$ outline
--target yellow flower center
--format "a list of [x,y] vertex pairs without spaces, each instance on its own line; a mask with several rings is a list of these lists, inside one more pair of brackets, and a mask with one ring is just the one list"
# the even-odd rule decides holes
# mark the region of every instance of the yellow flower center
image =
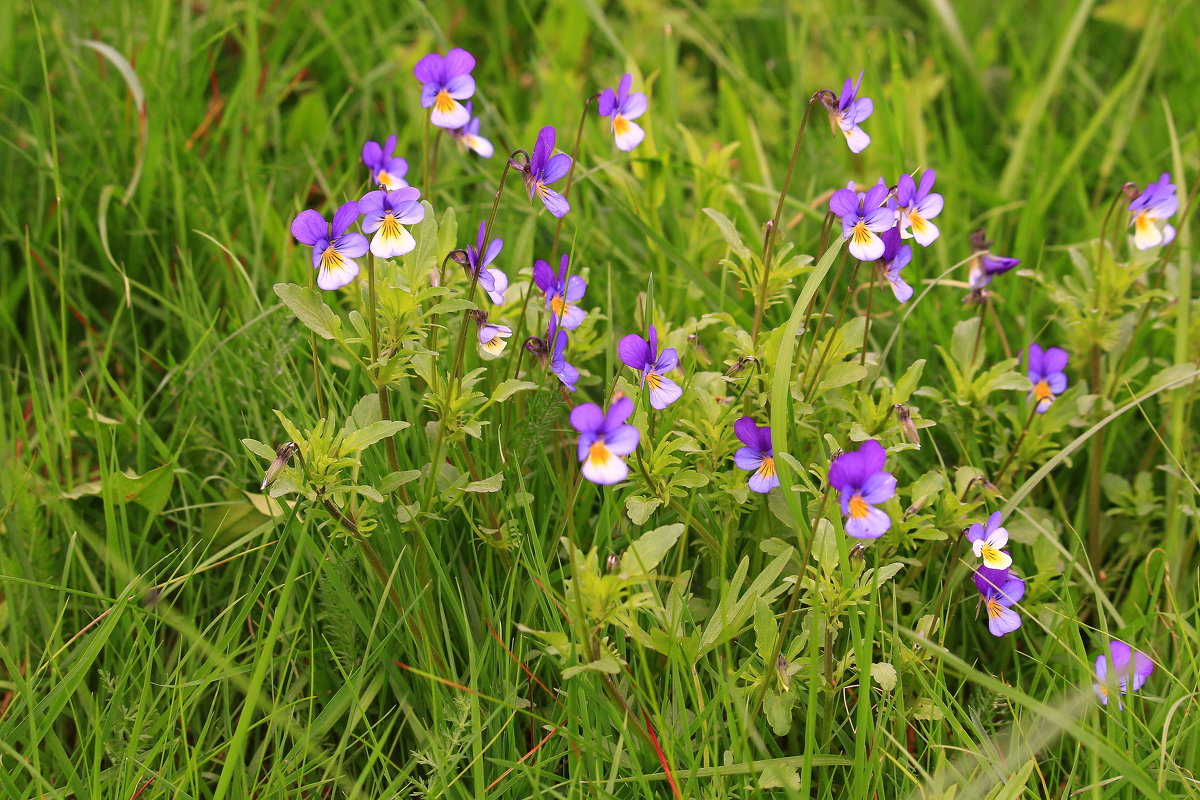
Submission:
[[761,478],[770,478],[775,476],[776,470],[774,459],[768,456],[763,458],[763,460],[760,466],[756,471],[756,475]]
[[380,170],[376,176],[376,180],[377,184],[385,186],[392,186],[396,179],[385,170]]
[[1041,380],[1035,384],[1033,391],[1035,398],[1039,403],[1052,401],[1054,396],[1046,380]]
[[380,229],[382,234],[385,239],[396,238],[400,236],[401,231],[401,227],[395,216],[389,212],[383,218]]
[[848,504],[850,517],[854,519],[862,519],[867,517],[869,513],[869,506],[858,492],[851,497]]
[[442,114],[449,113],[454,109],[456,102],[450,95],[448,91],[444,89],[439,91],[435,99],[435,109]]
[[1001,560],[1001,552],[989,544],[986,543],[981,546],[981,555],[985,563],[985,564],[994,563]]
[[994,619],[999,617],[1003,614],[1004,608],[995,597],[987,599],[986,604],[986,608],[989,618]]
[[657,390],[662,384],[662,376],[655,372],[651,371],[646,374],[646,382],[651,390]]
[[557,295],[551,298],[551,311],[557,316],[561,318],[569,306],[562,295]]
[[605,464],[613,455],[609,450],[603,440],[598,440],[590,446],[588,454],[588,463],[598,466]]
[[631,122],[622,115],[618,114],[613,119],[612,126],[614,133],[619,136],[624,134],[630,130],[631,126]]
[[344,260],[341,254],[337,251],[333,245],[329,245],[323,252],[321,256],[321,268],[326,270],[342,268]]
[[1155,220],[1154,218],[1150,216],[1144,211],[1138,213],[1137,217],[1135,219],[1135,227],[1140,231],[1145,231],[1152,227]]
[[871,239],[874,234],[865,226],[865,221],[861,220],[855,224],[852,234],[855,244],[863,245],[867,244]]

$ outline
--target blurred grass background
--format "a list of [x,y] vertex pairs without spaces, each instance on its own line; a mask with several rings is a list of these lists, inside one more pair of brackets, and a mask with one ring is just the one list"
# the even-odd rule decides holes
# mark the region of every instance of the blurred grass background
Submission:
[[[0,792],[9,797],[131,797],[153,779],[144,796],[383,797],[407,795],[419,777],[432,797],[667,797],[660,766],[598,688],[575,683],[538,723],[518,710],[530,682],[485,630],[555,625],[553,608],[466,536],[436,544],[446,566],[435,586],[448,640],[464,642],[452,675],[427,650],[402,654],[409,666],[500,699],[497,703],[394,666],[397,627],[341,544],[282,527],[245,496],[260,479],[238,440],[281,436],[272,408],[315,410],[304,332],[277,307],[272,284],[308,281],[308,259],[286,229],[298,209],[327,208],[361,193],[361,142],[396,133],[413,177],[422,175],[423,117],[410,67],[426,52],[464,46],[478,57],[476,110],[499,153],[531,145],[542,124],[557,125],[562,147],[572,138],[583,98],[630,72],[651,97],[646,140],[627,169],[596,120],[589,120],[566,236],[587,259],[609,334],[634,329],[634,299],[621,293],[654,275],[654,301],[668,319],[724,310],[745,326],[753,304],[717,277],[722,238],[700,209],[718,207],[745,231],[759,231],[773,209],[795,129],[810,94],[865,69],[864,92],[875,100],[870,149],[856,159],[816,119],[785,209],[785,239],[812,253],[828,191],[921,167],[937,169],[943,237],[911,270],[932,278],[965,258],[977,227],[1051,286],[1074,271],[1065,248],[1095,237],[1106,205],[1126,180],[1142,185],[1171,170],[1185,196],[1198,163],[1200,17],[1194,3],[706,2],[321,3],[241,2],[0,3],[0,270],[0,399],[3,409],[0,527]],[[1163,613],[1145,626],[1168,639],[1195,643],[1195,438],[1191,396],[1125,419],[1104,439],[1104,468],[1133,482],[1149,449],[1169,468],[1143,497],[1154,532],[1174,548],[1183,607],[1163,607],[1161,567],[1115,556],[1101,579],[1124,614]],[[871,745],[873,772],[819,765],[814,797],[899,796],[990,735],[992,716],[1009,718],[1076,678],[1068,661],[1017,657],[1006,642],[995,646],[1013,693],[999,683],[958,707],[939,666],[923,688],[938,709],[914,746],[905,708],[881,708]],[[757,796],[763,756],[796,756],[796,740],[762,744],[767,727],[739,718],[722,669],[648,666],[669,677],[646,701],[687,797]],[[1163,703],[1146,722],[1085,716],[1080,724],[1153,774],[1160,796],[1196,796],[1198,787],[1157,764],[1200,764],[1200,733]],[[1032,779],[1045,795],[1145,796],[1127,782],[1101,788],[1112,753],[1074,734]],[[501,163],[458,158],[444,142],[434,207],[454,204],[463,233],[485,215]],[[963,315],[958,295],[944,290],[915,310],[891,355],[898,369],[946,344]],[[997,290],[1006,330],[1016,344],[1045,333],[1057,306],[1038,281],[1016,278]],[[551,230],[521,201],[505,203],[498,221],[512,273],[546,254]],[[1137,354],[1168,363],[1192,359],[1199,333],[1175,313],[1134,332]],[[245,704],[262,712],[249,736],[245,769],[228,770],[223,755]],[[854,755],[857,733],[824,707],[820,753]],[[579,736],[551,738],[552,755],[516,763],[550,728],[564,721]],[[1195,687],[1200,671],[1189,644],[1177,685]],[[1082,497],[1083,467],[1063,477],[1060,492]],[[912,589],[937,595],[937,568],[918,574]],[[982,686],[992,665],[960,652]],[[1056,613],[1069,620],[1073,593],[1065,590]],[[104,45],[128,60],[136,77],[124,74]],[[871,630],[916,621],[875,618]],[[548,534],[531,559],[547,564]],[[122,490],[119,471],[143,476]],[[331,395],[346,377],[330,367]],[[298,534],[299,549],[271,546]],[[1178,256],[1190,270],[1186,232]],[[658,693],[692,698],[677,707]]]

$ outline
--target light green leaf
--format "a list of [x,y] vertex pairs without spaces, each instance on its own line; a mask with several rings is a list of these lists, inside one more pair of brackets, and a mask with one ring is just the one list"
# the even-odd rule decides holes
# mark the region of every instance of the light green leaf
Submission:
[[339,453],[346,455],[359,452],[370,445],[409,427],[409,422],[394,420],[381,420],[354,431],[345,437],[342,441]]
[[724,239],[735,253],[744,261],[748,260],[751,256],[751,251],[745,244],[740,234],[731,220],[721,212],[711,208],[702,209],[717,225]]
[[897,683],[897,674],[894,666],[888,663],[875,663],[871,665],[871,675],[872,681],[885,691],[892,691],[895,687]]
[[620,577],[625,579],[646,574],[655,569],[667,552],[679,539],[686,527],[681,523],[676,523],[655,529],[644,534],[626,550],[622,557]]
[[498,403],[503,402],[518,392],[537,388],[537,384],[532,382],[516,379],[509,379],[504,381],[494,390],[490,399],[490,403]]
[[662,500],[655,498],[648,499],[641,496],[634,495],[626,498],[626,512],[630,520],[636,525],[642,525],[658,507],[662,505]]
[[341,320],[333,310],[326,305],[315,290],[290,283],[281,283],[274,286],[274,291],[281,300],[303,324],[319,336],[328,340],[336,339],[341,327]]
[[469,483],[463,491],[475,493],[490,493],[500,491],[503,483],[504,473],[498,473],[485,479]]
[[274,449],[263,443],[251,438],[244,438],[240,441],[251,453],[265,460],[272,461],[276,458],[276,453]]

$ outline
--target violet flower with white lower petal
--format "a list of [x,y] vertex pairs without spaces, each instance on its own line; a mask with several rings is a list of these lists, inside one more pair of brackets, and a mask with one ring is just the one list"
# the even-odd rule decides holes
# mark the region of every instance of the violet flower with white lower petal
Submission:
[[900,216],[901,234],[903,238],[912,238],[921,246],[928,246],[939,237],[940,232],[937,226],[929,220],[942,212],[944,203],[942,195],[931,191],[937,175],[933,170],[924,170],[918,186],[909,174],[902,174],[898,183],[896,197]]
[[359,272],[359,265],[354,259],[365,255],[369,248],[368,240],[360,233],[347,231],[360,215],[358,203],[351,201],[342,205],[335,213],[332,221],[327,223],[320,213],[311,209],[300,212],[292,222],[291,231],[296,239],[303,244],[311,246],[313,268],[319,270],[317,284],[319,288],[329,291],[339,289],[351,282]]
[[890,203],[890,189],[881,182],[862,193],[857,193],[849,188],[839,190],[832,195],[829,204],[830,211],[842,219],[844,238],[850,240],[848,247],[850,254],[861,261],[875,261],[883,255],[885,245],[879,235],[895,225],[895,212]]
[[423,220],[425,211],[419,201],[420,191],[414,187],[406,187],[388,192],[376,190],[365,194],[359,202],[359,209],[364,215],[361,229],[368,234],[374,234],[371,240],[370,250],[376,257],[385,259],[399,257],[412,251],[416,245],[414,236],[402,226],[415,224]]
[[659,354],[656,328],[650,324],[647,339],[632,333],[622,338],[618,346],[618,354],[625,365],[641,373],[641,385],[649,387],[650,403],[653,408],[661,410],[678,400],[682,393],[682,388],[664,375],[678,366],[679,358],[675,348],[666,348]]
[[481,260],[480,253],[486,231],[486,222],[481,222],[478,231],[476,244],[467,246],[468,267],[473,272],[478,272],[478,284],[488,295],[494,304],[503,305],[505,292],[509,284],[507,276],[501,269],[488,267],[503,249],[503,240],[499,238],[492,239],[488,242],[486,251]]

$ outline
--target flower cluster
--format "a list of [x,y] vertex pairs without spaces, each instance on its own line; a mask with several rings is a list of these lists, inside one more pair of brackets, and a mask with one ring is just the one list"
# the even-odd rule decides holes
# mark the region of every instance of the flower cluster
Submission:
[[1011,572],[1012,558],[1008,552],[1002,549],[1008,544],[1009,536],[1007,529],[1002,526],[1003,519],[1000,512],[994,512],[985,524],[973,523],[968,530],[967,539],[972,545],[972,553],[983,562],[975,571],[973,577],[988,617],[989,630],[995,637],[1001,637],[1018,629],[1021,625],[1021,617],[1011,608],[1024,597],[1025,581]]
[[[1135,650],[1125,642],[1113,639],[1108,645],[1107,654],[1101,654],[1096,658],[1094,668],[1096,681],[1093,685],[1093,689],[1103,705],[1107,705],[1111,694],[1114,689],[1122,695],[1140,690],[1154,670],[1154,663],[1146,654]],[[1123,708],[1122,704],[1118,701],[1119,707]]]

